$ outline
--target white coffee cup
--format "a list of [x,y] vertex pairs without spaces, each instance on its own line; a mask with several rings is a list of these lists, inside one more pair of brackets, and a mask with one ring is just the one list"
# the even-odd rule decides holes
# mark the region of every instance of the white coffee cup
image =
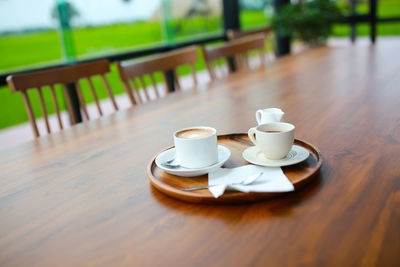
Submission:
[[214,164],[218,162],[218,154],[217,133],[216,129],[210,127],[200,126],[196,126],[192,127],[179,130],[174,133],[174,141],[176,153],[176,156],[181,166],[188,168],[201,168],[209,166]]
[[279,122],[283,120],[283,117],[284,113],[281,109],[277,108],[268,108],[266,109],[260,109],[256,111],[256,118],[258,125],[266,123],[275,122]]
[[262,124],[256,127],[249,129],[248,134],[249,138],[260,151],[264,154],[266,158],[274,160],[284,158],[290,151],[293,145],[294,139],[294,134],[295,126],[291,124],[282,122],[274,122]]

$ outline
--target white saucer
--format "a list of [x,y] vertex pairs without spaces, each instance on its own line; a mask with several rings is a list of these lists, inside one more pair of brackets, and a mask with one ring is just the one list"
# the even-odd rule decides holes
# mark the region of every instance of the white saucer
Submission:
[[174,168],[169,168],[162,165],[161,164],[175,157],[175,147],[174,147],[163,152],[158,155],[155,160],[156,165],[161,169],[171,174],[179,176],[187,177],[191,177],[203,175],[213,171],[217,169],[223,165],[229,158],[231,154],[230,150],[222,145],[218,145],[218,162],[210,166],[205,167],[201,168],[186,168],[182,167]]
[[292,165],[296,164],[307,159],[309,155],[309,151],[305,148],[294,144],[291,150],[285,158],[277,160],[273,160],[266,158],[262,152],[255,146],[250,147],[245,150],[242,154],[243,158],[247,161],[254,164],[263,166],[272,167],[278,167]]

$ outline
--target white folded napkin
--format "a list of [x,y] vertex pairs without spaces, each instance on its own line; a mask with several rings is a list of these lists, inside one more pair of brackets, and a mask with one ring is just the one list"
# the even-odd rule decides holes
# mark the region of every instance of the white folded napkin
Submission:
[[[221,168],[208,174],[208,185],[216,185],[209,188],[214,197],[217,198],[223,194],[227,188],[237,190],[243,192],[285,192],[294,191],[294,187],[285,175],[280,167],[265,167],[253,165],[248,165],[230,169],[226,168]],[[229,185],[231,184],[240,182],[250,176],[262,172],[263,172],[262,176],[258,178],[255,182],[249,185]]]

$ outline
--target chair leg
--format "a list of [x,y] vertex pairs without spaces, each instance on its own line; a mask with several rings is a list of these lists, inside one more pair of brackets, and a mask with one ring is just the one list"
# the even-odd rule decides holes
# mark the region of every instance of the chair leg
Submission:
[[26,91],[22,91],[23,98],[24,102],[27,112],[30,123],[35,137],[37,138],[40,136],[39,133],[36,123],[34,115],[32,108],[30,104],[29,98]]

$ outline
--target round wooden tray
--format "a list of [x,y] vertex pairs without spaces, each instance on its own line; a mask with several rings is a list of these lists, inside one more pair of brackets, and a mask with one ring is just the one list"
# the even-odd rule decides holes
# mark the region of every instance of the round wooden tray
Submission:
[[[185,201],[197,203],[218,204],[251,202],[291,193],[264,193],[254,192],[246,193],[235,191],[228,191],[218,198],[214,198],[209,190],[184,191],[180,188],[188,187],[199,186],[208,184],[208,174],[196,177],[182,177],[169,174],[158,167],[155,163],[155,158],[159,155],[157,154],[151,161],[147,168],[147,171],[151,184],[160,191],[172,197]],[[315,173],[319,170],[322,164],[322,160],[319,150],[312,145],[300,140],[296,139],[295,144],[303,147],[309,150],[310,156],[304,161],[294,165],[282,167],[282,170],[294,186],[296,191],[303,186],[313,178]],[[242,158],[242,152],[247,148],[253,145],[249,139],[247,134],[242,133],[238,134],[218,135],[218,144],[228,147],[231,151],[231,158],[222,166],[228,168],[232,168],[250,164]]]

